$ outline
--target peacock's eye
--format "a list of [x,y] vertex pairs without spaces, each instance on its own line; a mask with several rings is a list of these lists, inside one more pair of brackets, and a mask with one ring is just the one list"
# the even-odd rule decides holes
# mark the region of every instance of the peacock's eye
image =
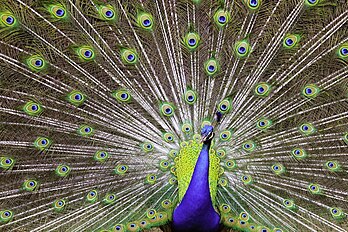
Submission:
[[230,14],[229,12],[222,9],[220,9],[216,11],[214,15],[214,20],[217,26],[220,27],[224,27],[228,22],[230,18]]
[[12,25],[14,22],[15,21],[13,17],[11,16],[7,16],[5,20],[9,25]]
[[134,54],[130,54],[127,56],[127,60],[131,62],[134,61],[135,57]]
[[348,54],[348,48],[342,47],[344,48],[341,48],[340,52],[342,55],[343,56],[347,56]]
[[286,40],[286,45],[291,46],[295,43],[294,42],[293,39],[289,38],[287,39]]
[[264,97],[268,96],[269,93],[271,88],[269,84],[265,83],[258,83],[260,84],[256,85],[255,90],[255,94],[259,96]]
[[194,46],[196,43],[196,39],[192,38],[188,40],[188,42],[190,46]]
[[108,18],[112,18],[114,14],[115,13],[111,10],[107,10],[105,13],[105,16]]
[[174,113],[174,108],[172,104],[168,103],[162,103],[160,107],[161,113],[165,116],[169,117],[173,115]]
[[143,19],[143,24],[146,28],[147,27],[151,26],[151,21],[149,19],[145,19],[144,21]]
[[77,55],[79,56],[81,60],[85,61],[85,62],[93,60],[95,58],[95,54],[93,48],[89,46],[83,46],[76,49],[76,51]]
[[226,21],[226,17],[224,16],[219,16],[218,20],[219,20],[220,23],[225,23]]
[[224,114],[230,111],[232,107],[232,105],[230,99],[225,99],[219,103],[218,108],[220,113]]
[[241,54],[245,54],[247,50],[245,46],[241,46],[239,47],[238,48],[238,52]]
[[137,15],[137,22],[138,26],[145,30],[152,30],[153,24],[153,18],[151,14],[143,12],[142,12]]
[[200,38],[200,36],[196,33],[191,32],[191,33],[186,34],[185,38],[184,39],[185,45],[188,49],[193,50],[194,50],[198,47]]
[[56,16],[60,17],[64,16],[65,12],[62,8],[60,8],[56,10]]
[[80,94],[76,94],[74,97],[75,100],[80,101],[82,99],[82,95]]
[[84,52],[84,56],[87,58],[90,58],[92,55],[92,51],[91,50],[87,50]]

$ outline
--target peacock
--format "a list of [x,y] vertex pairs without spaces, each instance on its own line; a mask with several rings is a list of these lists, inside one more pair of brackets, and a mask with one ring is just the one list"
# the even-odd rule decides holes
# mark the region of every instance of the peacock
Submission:
[[226,231],[265,232],[348,231],[348,0],[39,0],[0,0],[0,231],[114,232],[119,231],[211,232]]

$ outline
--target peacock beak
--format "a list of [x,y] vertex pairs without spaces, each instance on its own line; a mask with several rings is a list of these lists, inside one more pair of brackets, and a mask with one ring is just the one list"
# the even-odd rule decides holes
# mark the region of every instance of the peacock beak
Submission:
[[214,132],[210,132],[208,135],[202,136],[201,141],[202,143],[206,141],[211,140],[214,136]]

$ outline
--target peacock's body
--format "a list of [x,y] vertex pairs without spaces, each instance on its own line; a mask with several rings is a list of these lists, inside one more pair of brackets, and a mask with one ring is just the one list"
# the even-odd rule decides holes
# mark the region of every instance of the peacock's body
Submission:
[[0,0],[0,231],[129,231],[152,230],[157,226],[166,231],[210,231],[231,230],[268,232],[293,231],[348,231],[348,175],[348,2],[343,0],[124,0]]

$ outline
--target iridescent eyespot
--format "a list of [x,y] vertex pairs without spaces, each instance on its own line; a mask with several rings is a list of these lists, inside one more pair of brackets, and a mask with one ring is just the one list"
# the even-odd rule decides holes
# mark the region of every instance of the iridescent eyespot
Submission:
[[173,133],[168,132],[164,132],[162,137],[165,142],[172,143],[174,142],[174,138],[175,138]]
[[154,148],[152,144],[148,142],[146,142],[142,144],[141,147],[144,152],[149,152],[153,151]]
[[42,112],[42,108],[41,105],[32,101],[27,102],[24,106],[23,109],[25,113],[31,116],[37,116]]
[[231,211],[231,207],[227,204],[221,204],[219,207],[221,212],[225,214],[230,212]]
[[143,12],[139,13],[138,12],[137,18],[137,22],[138,26],[146,30],[151,30],[153,27],[153,18],[151,14]]
[[264,118],[262,118],[258,120],[256,124],[257,128],[261,130],[265,130],[264,131],[268,129],[270,126],[271,128],[272,122],[270,119]]
[[121,49],[121,58],[124,64],[129,65],[133,65],[137,63],[138,61],[138,55],[134,49]]
[[221,176],[218,180],[218,185],[220,185],[222,187],[226,187],[228,183],[228,180],[226,178],[222,177]]
[[173,159],[177,156],[178,152],[177,150],[170,150],[170,152],[168,154],[169,157],[173,158]]
[[51,140],[50,140],[47,138],[42,137],[38,137],[34,142],[34,145],[37,149],[42,150],[49,148],[49,147],[51,144]]
[[190,50],[192,51],[196,49],[198,46],[200,42],[200,36],[196,33],[191,32],[187,34],[186,34],[183,40],[183,42],[185,46],[186,47]]
[[98,199],[98,194],[97,190],[92,190],[88,192],[86,196],[86,201],[90,203],[95,203]]
[[33,191],[37,189],[39,184],[38,183],[36,180],[32,179],[28,179],[27,181],[26,179],[22,185],[22,189],[26,191]]
[[196,101],[197,100],[197,96],[195,92],[192,90],[187,90],[184,95],[185,102],[189,104],[189,105],[193,105]]
[[14,215],[12,211],[8,210],[3,210],[1,211],[0,212],[0,223],[6,223],[10,222],[13,218]]
[[108,205],[109,204],[115,203],[116,199],[116,195],[113,193],[107,193],[104,197],[103,199],[103,203]]
[[117,90],[112,92],[112,96],[118,101],[123,103],[127,103],[130,102],[132,98],[131,95],[128,91],[124,89],[119,89],[121,90]]
[[283,232],[283,230],[279,228],[275,228],[274,227],[273,232]]
[[217,150],[216,153],[219,158],[222,159],[226,157],[226,153],[225,149],[221,148]]
[[232,105],[231,100],[230,98],[227,98],[223,100],[219,103],[218,107],[218,111],[222,113],[222,114],[226,114],[227,113],[232,109]]
[[46,66],[46,61],[39,55],[34,55],[26,59],[26,63],[30,70],[31,69],[33,71],[38,72],[43,70]]
[[249,220],[249,216],[248,213],[244,212],[242,212],[239,214],[239,218],[244,221],[248,221]]
[[259,84],[255,86],[255,91],[254,91],[257,96],[266,97],[269,95],[271,88],[271,86],[269,84],[265,83],[259,83]]
[[17,23],[16,19],[10,12],[6,12],[2,13],[0,11],[0,27],[12,27],[16,25]]
[[319,0],[305,0],[305,4],[308,6],[315,6],[321,1]]
[[300,36],[298,35],[293,34],[289,34],[284,38],[283,43],[283,47],[287,49],[289,49],[293,48],[298,44],[300,40]]
[[213,76],[219,71],[220,67],[218,62],[215,58],[211,58],[209,59],[204,63],[204,67],[205,71],[209,76]]
[[249,175],[243,175],[241,178],[242,182],[247,185],[252,184],[252,177]]
[[321,193],[321,189],[319,185],[317,184],[311,183],[310,185],[309,183],[308,190],[313,194],[319,194]]
[[71,170],[69,166],[62,164],[63,165],[58,165],[56,169],[55,170],[56,175],[60,177],[65,177],[69,174]]
[[66,204],[65,200],[61,199],[57,199],[57,200],[53,202],[53,206],[55,211],[58,212],[59,212],[63,211],[66,205]]
[[164,102],[166,103],[162,103],[160,106],[160,110],[161,114],[168,117],[173,116],[174,112],[174,106],[170,103]]
[[223,224],[229,228],[234,228],[238,226],[239,225],[236,225],[238,221],[236,218],[231,215],[231,213],[227,214],[226,216],[222,217],[223,219]]
[[167,171],[169,167],[170,164],[168,160],[161,160],[159,166],[159,168],[163,171]]
[[[176,168],[174,165],[170,167],[170,172],[175,176],[177,176],[176,169]],[[170,184],[174,184],[178,181],[177,180],[174,176],[174,180],[173,178],[170,178],[169,182]],[[177,159],[176,157],[175,161]]]
[[245,142],[242,144],[242,149],[247,152],[253,152],[256,148],[256,144],[251,140],[249,140]]
[[244,0],[245,4],[247,5],[249,9],[254,10],[260,9],[259,8],[261,4],[261,0]]
[[316,132],[316,130],[314,126],[311,124],[309,123],[306,123],[302,124],[299,128],[300,132],[305,135],[310,135]]
[[95,161],[101,162],[101,163],[106,161],[108,159],[109,155],[106,151],[101,150],[96,152],[95,151],[94,157],[93,157]]
[[320,90],[315,84],[311,84],[307,85],[303,88],[302,93],[303,96],[308,98],[313,99],[319,94]]
[[305,150],[300,148],[297,148],[293,149],[291,153],[292,153],[292,154],[295,158],[300,160],[306,158],[307,156],[307,154]]
[[295,209],[296,207],[293,200],[288,199],[284,199],[283,201],[283,205],[285,206],[285,208],[292,210],[290,209]]
[[266,227],[260,227],[259,230],[261,232],[270,232],[270,229]]
[[168,209],[172,207],[172,203],[171,200],[167,199],[166,199],[162,201],[161,205],[164,209]]
[[193,132],[192,131],[193,129],[191,124],[189,123],[184,123],[181,127],[182,132],[187,133]]
[[240,41],[235,44],[235,49],[234,47],[235,53],[239,58],[243,58],[247,56],[248,56],[251,51],[251,49],[250,45],[247,40],[244,40]]
[[66,9],[61,5],[51,5],[48,9],[49,12],[53,18],[59,19],[63,19],[67,17]]
[[346,132],[343,136],[343,140],[348,146],[348,132]]
[[221,132],[219,137],[221,141],[224,141],[225,142],[230,140],[232,136],[232,132],[229,130],[225,130]]
[[113,232],[117,231],[118,232],[124,232],[125,230],[124,225],[121,224],[117,224],[113,226],[112,229]]
[[333,218],[337,220],[345,218],[346,216],[343,211],[339,208],[333,207],[335,208],[330,208],[330,212]]
[[152,218],[157,214],[155,213],[157,213],[155,209],[149,209],[147,210],[146,211],[146,216],[151,219]]
[[219,27],[223,27],[229,22],[230,18],[230,13],[221,9],[220,9],[216,11],[213,18],[214,18],[214,20],[215,24]]
[[338,58],[345,60],[348,59],[348,44],[347,42],[343,44],[337,49],[336,55],[337,53]]
[[126,165],[120,164],[116,166],[114,170],[114,173],[119,175],[123,175],[124,174],[128,171],[129,167]]
[[139,227],[137,223],[138,222],[129,222],[126,227],[127,227],[127,231],[131,232],[135,232],[139,231]]
[[177,184],[177,178],[173,177],[169,179],[169,184],[173,185],[176,184]]
[[83,136],[87,137],[92,135],[94,131],[95,130],[91,127],[87,125],[81,125],[78,129],[78,133],[82,136]]
[[99,12],[98,10],[101,19],[105,20],[112,21],[116,19],[116,14],[114,9],[111,5],[108,5],[104,6],[100,6],[99,8]]
[[3,170],[7,170],[12,169],[15,163],[15,160],[9,157],[0,157],[0,168],[5,169]]
[[286,172],[286,169],[285,168],[282,164],[278,163],[273,165],[272,166],[272,170],[276,175],[280,175]]
[[94,59],[95,57],[95,53],[93,48],[89,46],[82,46],[76,49],[76,53],[81,60],[84,61],[90,61]]
[[68,101],[72,104],[76,106],[81,106],[84,102],[86,99],[85,95],[81,92],[77,90],[74,90],[70,92],[67,96],[67,101]]
[[235,160],[231,159],[227,160],[225,163],[225,167],[230,171],[231,171],[237,168],[237,164]]
[[341,170],[340,167],[339,163],[336,161],[328,161],[325,163],[325,167],[330,171],[333,172],[337,172]]
[[145,183],[150,184],[154,184],[156,182],[157,176],[154,174],[148,174],[146,177]]

